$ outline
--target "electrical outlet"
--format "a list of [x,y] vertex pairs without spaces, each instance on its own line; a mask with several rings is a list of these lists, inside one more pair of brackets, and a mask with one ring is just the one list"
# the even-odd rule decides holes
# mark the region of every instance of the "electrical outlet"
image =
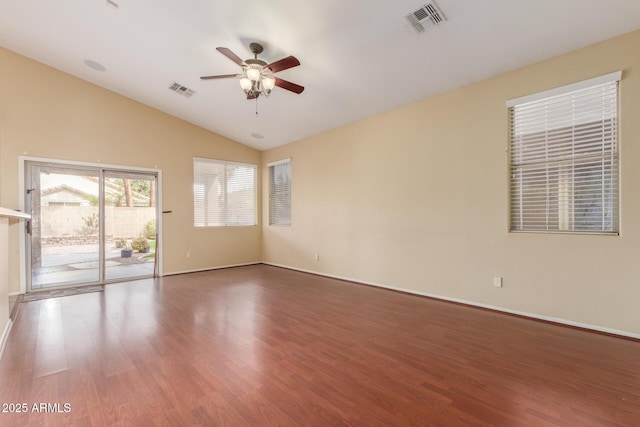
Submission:
[[191,258],[191,254],[190,252],[186,252],[186,258],[189,259]]
[[319,261],[319,254],[316,253],[315,256],[315,261]]
[[493,286],[496,287],[500,288],[503,286],[502,281],[502,277],[498,276],[494,276],[493,281]]

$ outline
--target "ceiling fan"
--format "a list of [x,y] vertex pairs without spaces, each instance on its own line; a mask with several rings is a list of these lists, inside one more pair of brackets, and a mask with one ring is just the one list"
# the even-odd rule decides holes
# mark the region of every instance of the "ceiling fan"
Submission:
[[242,60],[241,58],[229,49],[224,47],[218,47],[215,49],[242,67],[242,74],[231,74],[207,76],[201,76],[203,80],[241,77],[240,84],[248,99],[256,99],[261,95],[268,96],[275,86],[285,89],[298,94],[304,92],[304,87],[280,78],[274,76],[274,74],[287,69],[295,67],[300,65],[299,60],[292,55],[269,64],[257,57],[264,50],[261,44],[255,42],[250,44],[251,51],[254,55],[253,59]]

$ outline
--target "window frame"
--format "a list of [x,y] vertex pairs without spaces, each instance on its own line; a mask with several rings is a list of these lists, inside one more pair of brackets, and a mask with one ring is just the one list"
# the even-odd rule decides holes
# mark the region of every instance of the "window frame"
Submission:
[[[193,224],[194,228],[214,228],[237,227],[253,227],[258,225],[258,165],[249,163],[238,162],[193,156],[193,195]],[[242,167],[246,167],[253,170],[252,191],[253,200],[252,219],[251,223],[240,223],[236,224],[228,221],[226,217],[223,224],[216,224],[208,225],[209,221],[205,217],[203,226],[198,224],[198,218],[196,194],[196,185],[200,183],[196,180],[196,165],[199,161],[202,164],[212,164],[224,167],[225,175],[224,180],[225,208],[225,217],[227,216],[226,209],[228,209],[227,201],[228,201],[228,186],[226,170],[228,166]]]
[[[292,187],[291,183],[292,179],[292,159],[290,158],[280,160],[267,163],[268,196],[269,200],[268,211],[268,222],[269,226],[286,227],[292,227]],[[273,182],[275,167],[286,164],[289,166],[288,173],[289,182],[288,189],[288,222],[281,220],[274,220],[274,208],[275,198],[274,191],[275,183]]]
[[[580,234],[620,235],[620,161],[619,157],[620,83],[622,72],[618,71],[609,74],[506,101],[508,112],[508,179],[509,233]],[[565,102],[571,101],[571,120],[569,127],[572,131],[572,136],[562,141],[563,147],[571,147],[571,155],[565,156],[560,160],[547,153],[544,160],[531,161],[535,154],[529,154],[528,163],[524,160],[527,155],[520,154],[520,164],[514,164],[515,153],[527,151],[523,141],[515,142],[517,125],[525,126],[521,123],[516,124],[515,107],[547,108],[563,97]],[[597,178],[588,177],[586,182],[584,177],[590,173],[588,156],[578,154],[582,150],[591,149],[592,140],[585,144],[577,135],[584,128],[595,127],[597,123],[603,123],[602,127],[611,133],[602,131],[601,154],[595,161],[600,161],[602,170],[600,177],[603,189],[601,197],[597,199],[603,226],[597,229],[590,229],[588,220],[576,222],[575,200],[580,201],[580,191],[589,190],[590,186],[598,182]],[[531,177],[523,178],[528,168],[545,168],[547,176],[544,181],[538,181],[546,184],[544,196],[547,201],[547,212],[536,217],[534,213],[529,212],[529,221],[543,218],[546,222],[545,228],[533,225],[522,226],[523,212],[536,208],[536,204],[525,207],[521,190],[514,192],[516,183],[534,185],[539,178]],[[588,121],[576,119],[584,110],[575,108],[575,99],[580,91],[603,89],[603,94],[609,85],[615,85],[615,92],[609,97],[602,95],[603,108],[592,110],[600,114],[600,120]],[[549,147],[556,149],[548,134],[567,132],[564,124],[548,124],[546,115],[532,123],[544,127],[544,150],[550,152]],[[557,189],[552,187],[554,181],[549,175],[552,168],[557,168]],[[562,193],[563,181],[569,176],[571,181],[569,189]],[[614,108],[609,116],[604,113],[609,112],[604,103],[609,98]],[[571,164],[571,173],[561,172],[564,164]],[[539,131],[521,134],[519,138],[530,138]],[[519,209],[520,223],[514,224],[515,211]],[[567,194],[571,200],[571,208],[565,206]],[[560,209],[566,210],[565,215],[570,216],[570,221],[565,219]],[[553,207],[557,208],[558,218],[554,218]],[[534,127],[529,121],[526,126]],[[521,200],[515,200],[519,194]],[[559,193],[554,196],[554,189]],[[605,221],[608,213],[609,222]],[[556,203],[550,207],[549,203]]]

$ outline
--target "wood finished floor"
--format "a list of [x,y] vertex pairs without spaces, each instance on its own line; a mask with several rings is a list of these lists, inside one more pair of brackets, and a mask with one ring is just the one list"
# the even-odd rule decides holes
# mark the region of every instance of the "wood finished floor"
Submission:
[[0,403],[47,403],[71,404],[70,413],[0,414],[1,426],[59,425],[96,425],[315,426],[338,425],[369,426],[468,426],[640,426],[640,343],[496,313],[263,265],[252,266],[109,285],[104,292],[22,303],[0,364]]

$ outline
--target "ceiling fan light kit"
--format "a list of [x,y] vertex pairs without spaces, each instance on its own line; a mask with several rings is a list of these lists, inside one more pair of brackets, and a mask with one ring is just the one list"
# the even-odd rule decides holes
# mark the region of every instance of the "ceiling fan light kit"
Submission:
[[301,65],[299,60],[292,56],[287,57],[269,64],[262,60],[258,59],[258,54],[262,53],[263,47],[258,43],[250,43],[251,52],[255,55],[252,59],[243,60],[229,49],[222,47],[215,48],[221,53],[234,62],[242,67],[242,74],[234,74],[207,76],[200,77],[204,80],[236,77],[240,77],[240,85],[245,94],[248,99],[257,99],[260,95],[267,97],[276,86],[290,91],[299,94],[304,91],[304,87],[274,76],[275,73]]

